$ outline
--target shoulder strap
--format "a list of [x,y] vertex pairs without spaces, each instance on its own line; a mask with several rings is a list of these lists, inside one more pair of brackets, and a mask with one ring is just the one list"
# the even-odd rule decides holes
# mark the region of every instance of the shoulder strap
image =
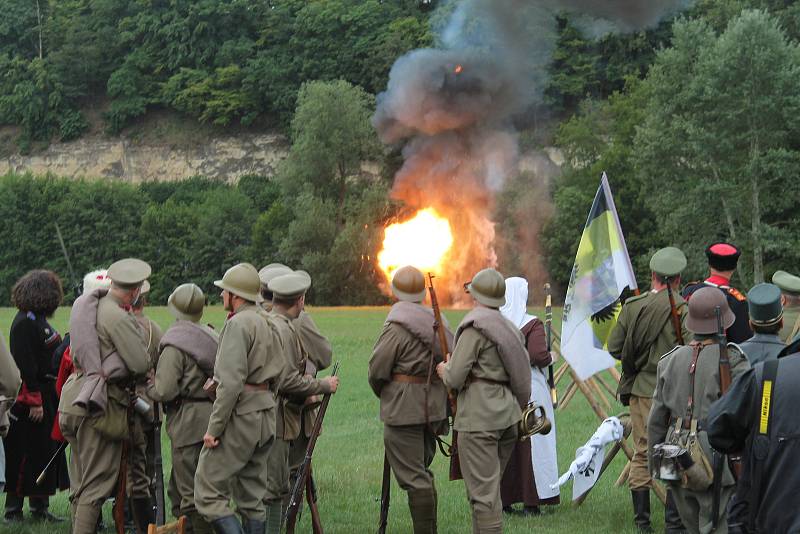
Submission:
[[698,341],[692,341],[689,345],[692,349],[692,354],[688,371],[690,379],[690,388],[685,416],[683,419],[684,428],[690,428],[691,422],[693,419],[693,414],[694,404],[696,367],[699,356],[704,344]]
[[757,431],[751,445],[753,462],[751,469],[753,477],[749,493],[749,516],[750,530],[754,531],[756,518],[759,507],[761,497],[762,477],[764,469],[763,462],[766,458],[771,444],[771,437],[774,433],[771,423],[776,380],[779,363],[778,359],[767,361],[764,365],[760,391],[760,401],[757,422]]

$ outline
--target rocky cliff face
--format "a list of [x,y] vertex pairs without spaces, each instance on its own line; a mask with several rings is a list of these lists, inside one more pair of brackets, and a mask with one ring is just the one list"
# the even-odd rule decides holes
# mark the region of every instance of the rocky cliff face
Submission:
[[166,144],[145,144],[126,138],[109,139],[87,137],[72,142],[52,144],[42,152],[26,156],[14,155],[0,159],[0,174],[11,172],[19,173],[48,174],[70,177],[109,178],[135,182],[153,180],[169,181],[200,175],[215,179],[234,181],[245,174],[274,175],[277,165],[288,154],[288,143],[285,137],[278,134],[245,134],[212,138],[192,146],[177,147]]

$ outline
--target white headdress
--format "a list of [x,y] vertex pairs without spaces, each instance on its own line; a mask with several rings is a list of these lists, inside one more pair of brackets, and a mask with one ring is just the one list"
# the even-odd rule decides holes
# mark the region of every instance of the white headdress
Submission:
[[501,314],[512,322],[520,329],[536,317],[527,313],[528,283],[524,278],[518,277],[506,278],[506,291],[505,296],[506,302],[500,309]]

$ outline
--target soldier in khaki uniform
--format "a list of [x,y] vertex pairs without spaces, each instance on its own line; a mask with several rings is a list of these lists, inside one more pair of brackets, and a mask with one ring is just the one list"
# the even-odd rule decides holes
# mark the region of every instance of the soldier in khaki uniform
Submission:
[[277,413],[277,438],[270,452],[267,469],[267,493],[265,502],[267,511],[267,533],[279,533],[283,514],[283,507],[288,504],[290,476],[289,456],[291,448],[301,448],[306,441],[294,442],[301,438],[303,406],[315,395],[336,392],[339,381],[338,377],[314,378],[307,370],[308,357],[302,345],[294,323],[303,309],[306,292],[312,283],[310,277],[302,272],[292,272],[270,279],[268,289],[273,295],[273,307],[270,313],[276,322],[284,350],[284,355],[288,367],[279,387],[280,398]]
[[[216,395],[195,476],[194,500],[197,511],[211,524],[216,534],[264,534],[265,516],[263,502],[265,497],[268,453],[275,436],[275,389],[285,371],[281,342],[273,323],[256,303],[260,298],[258,273],[252,265],[243,263],[230,268],[215,284],[223,290],[221,294],[225,308],[231,313],[221,332],[214,370],[214,379],[217,384]],[[245,531],[228,506],[232,497],[245,525]]]
[[[668,291],[672,292],[675,310],[679,317],[682,340],[688,342],[690,334],[683,326],[685,318],[686,304],[677,291],[680,286],[680,273],[688,263],[682,251],[674,247],[666,247],[656,252],[650,260],[651,276],[651,290],[641,295],[629,298],[620,313],[618,321],[609,338],[608,349],[612,356],[622,361],[623,376],[620,382],[620,399],[624,406],[629,404],[635,452],[631,464],[629,480],[634,512],[634,523],[639,531],[652,532],[650,521],[650,489],[652,485],[648,464],[647,422],[655,389],[657,367],[661,357],[680,344],[673,317]],[[665,514],[666,532],[681,532],[683,528],[672,495],[668,492]]]
[[[429,376],[433,366],[444,360],[434,329],[434,318],[432,310],[422,305],[426,292],[424,276],[417,268],[406,266],[397,270],[392,279],[392,291],[398,301],[392,306],[369,362],[369,382],[373,391],[380,399],[380,417],[384,424],[384,447],[387,459],[401,488],[407,492],[408,502],[415,534],[428,534],[437,532],[437,495],[433,474],[429,469],[436,451],[436,435],[447,434],[446,390],[437,375]],[[452,333],[443,324],[450,346]]]
[[[720,307],[723,328],[728,329],[736,317],[730,309],[725,295],[716,288],[708,287],[696,291],[689,302],[686,326],[694,335],[694,339],[690,344],[678,347],[662,357],[658,365],[656,387],[648,423],[648,442],[651,461],[655,445],[669,441],[676,431],[677,421],[681,418],[681,433],[690,430],[692,421],[698,422],[697,438],[710,463],[713,457],[704,425],[711,404],[721,396],[720,385],[720,352],[716,337],[717,327],[715,308]],[[735,488],[735,481],[726,461],[722,473],[718,525],[714,531],[712,510],[713,496],[713,486],[702,493],[683,488],[679,483],[669,482],[680,516],[686,529],[693,534],[716,532],[723,533],[727,532],[726,506]],[[732,381],[750,368],[747,359],[736,344],[728,343],[728,350]],[[688,409],[690,395],[693,400],[691,414]]]
[[505,281],[502,275],[494,269],[486,269],[476,274],[467,288],[475,301],[475,308],[464,317],[456,332],[454,352],[449,362],[437,364],[437,372],[446,387],[458,391],[458,408],[453,429],[458,432],[457,445],[462,473],[471,507],[474,533],[502,533],[502,505],[500,491],[501,478],[518,435],[518,424],[521,419],[521,408],[527,406],[531,388],[529,360],[522,335],[517,327],[501,315],[498,308],[505,303]]
[[[82,370],[86,364],[77,348],[94,342],[83,338],[84,330],[75,326],[77,322],[94,320],[94,318],[76,317],[74,311],[70,321],[71,340],[76,369],[64,386],[59,406],[59,422],[61,431],[71,446],[70,468],[72,485],[70,490],[73,524],[72,534],[94,534],[102,504],[116,489],[124,440],[129,440],[131,464],[143,465],[145,443],[138,416],[131,424],[135,432],[121,439],[110,438],[103,429],[103,422],[108,422],[105,416],[89,418],[85,408],[73,404],[88,377]],[[137,322],[133,314],[126,310],[138,297],[144,280],[149,276],[151,270],[147,263],[136,259],[126,259],[113,263],[108,270],[108,276],[112,281],[110,291],[97,302],[96,321],[96,338],[99,343],[99,354],[104,362],[115,354],[124,364],[124,379],[108,379],[107,388],[108,410],[114,402],[127,408],[135,379],[144,375],[152,366]],[[149,496],[133,500],[133,511],[139,527],[146,529],[146,525],[152,518]],[[133,481],[128,485],[147,488],[147,481]],[[106,414],[118,413],[107,410]],[[92,295],[82,295],[82,299]]]
[[211,526],[198,513],[194,504],[194,477],[203,444],[203,436],[208,426],[212,408],[212,401],[202,388],[212,375],[218,344],[218,335],[210,328],[199,323],[203,315],[205,296],[200,288],[194,284],[184,284],[177,287],[169,297],[167,307],[177,321],[167,330],[161,341],[161,351],[155,376],[148,390],[149,396],[159,402],[165,403],[167,432],[171,440],[172,462],[171,486],[174,486],[179,514],[188,516],[194,534],[211,534]]
[[800,277],[796,276],[784,271],[776,271],[773,275],[772,282],[781,289],[782,295],[782,303],[784,310],[784,324],[780,334],[781,339],[788,344],[794,340],[800,333]]

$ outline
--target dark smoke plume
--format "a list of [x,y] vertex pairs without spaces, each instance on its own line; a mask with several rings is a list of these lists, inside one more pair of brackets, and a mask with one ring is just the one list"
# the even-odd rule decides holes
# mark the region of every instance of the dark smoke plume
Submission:
[[[517,172],[518,145],[513,120],[541,100],[556,39],[556,14],[568,11],[590,35],[637,30],[652,26],[686,6],[688,0],[457,0],[446,6],[452,12],[444,27],[439,29],[440,48],[415,50],[398,59],[391,69],[387,90],[379,95],[373,122],[383,143],[403,147],[404,165],[396,175],[392,195],[414,209],[433,207],[450,220],[456,242],[443,280],[449,284],[451,300],[458,300],[460,285],[479,269],[496,264],[494,224],[491,219],[496,195]],[[547,210],[531,206],[531,217],[539,227]],[[536,249],[530,256],[538,256],[538,241],[517,245]]]

